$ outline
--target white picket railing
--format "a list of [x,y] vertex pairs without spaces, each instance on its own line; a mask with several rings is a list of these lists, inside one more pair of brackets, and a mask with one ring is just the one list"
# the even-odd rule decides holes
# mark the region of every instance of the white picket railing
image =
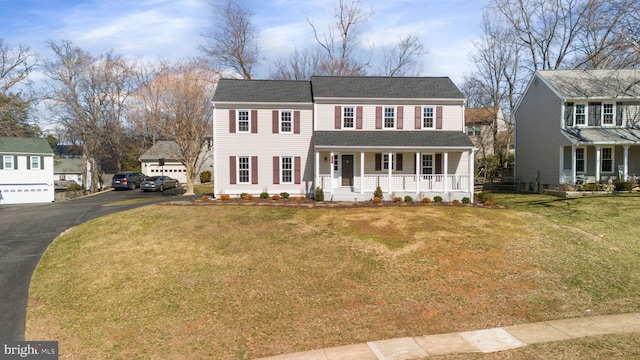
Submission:
[[[365,175],[360,178],[355,180],[354,186],[366,192],[374,191],[378,185],[385,192],[445,192],[445,176],[441,174],[435,175],[419,175],[418,186],[416,186],[416,175]],[[447,175],[446,191],[469,191],[470,179],[468,175]],[[331,179],[330,175],[320,175],[320,183],[322,187],[326,191],[331,188]]]

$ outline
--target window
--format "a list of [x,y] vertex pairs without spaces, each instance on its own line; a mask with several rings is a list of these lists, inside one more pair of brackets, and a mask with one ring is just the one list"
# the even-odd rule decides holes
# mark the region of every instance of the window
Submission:
[[434,111],[433,107],[424,107],[423,110],[423,128],[434,128],[435,123],[434,120]]
[[354,126],[354,108],[352,107],[343,107],[343,123],[342,127],[345,128],[353,128]]
[[31,156],[30,159],[30,169],[40,169],[40,157],[38,156]]
[[393,107],[385,107],[384,110],[384,128],[395,128],[395,108]]
[[383,154],[383,170],[388,170],[389,168],[389,166],[391,166],[392,170],[394,167],[394,157],[392,154],[391,159],[391,164],[390,164],[389,159],[389,154]]
[[292,112],[290,111],[281,111],[280,114],[280,132],[283,133],[291,133],[293,128],[292,121]]
[[9,170],[14,169],[14,156],[4,156],[3,159],[3,168]]
[[431,154],[424,154],[423,156],[422,154],[422,159],[421,174],[428,175],[433,174],[434,172],[434,166],[433,155]]
[[249,112],[250,111],[244,110],[239,110],[237,113],[238,128],[238,132],[250,132]]
[[471,125],[467,126],[467,134],[470,136],[480,136],[481,134],[481,127],[478,125]]
[[250,164],[250,157],[238,157],[238,183],[243,183],[247,184],[251,182],[250,173],[251,173]]
[[579,173],[584,173],[585,171],[585,155],[584,148],[577,148],[575,149],[576,163],[576,172]]
[[613,125],[614,123],[614,104],[610,103],[609,104],[605,103],[604,105],[603,103],[603,125]]
[[586,125],[586,105],[584,104],[576,104],[575,107],[575,124],[578,125]]
[[292,183],[293,181],[293,161],[292,157],[281,157],[281,162],[280,160],[281,168],[281,183]]
[[601,149],[601,171],[604,172],[613,172],[613,149],[609,147],[606,147]]

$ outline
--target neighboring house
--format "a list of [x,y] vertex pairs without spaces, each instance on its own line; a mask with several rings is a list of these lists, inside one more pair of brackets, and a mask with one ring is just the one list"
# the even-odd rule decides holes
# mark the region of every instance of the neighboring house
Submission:
[[465,109],[465,123],[467,134],[478,149],[475,157],[479,159],[492,155],[495,147],[493,133],[493,129],[494,117],[497,121],[497,137],[495,140],[500,144],[501,139],[505,139],[507,127],[502,111],[498,109],[497,117],[494,115],[496,110],[492,107],[484,107],[480,108],[469,108]]
[[[141,163],[141,172],[147,176],[156,176],[165,175],[176,179],[182,184],[187,184],[187,177],[186,168],[179,160],[181,157],[181,152],[174,141],[158,141],[142,155],[139,159]],[[211,142],[208,140],[204,154],[201,159],[200,170],[194,181],[200,182],[199,174],[204,171],[213,171],[212,165]],[[164,159],[164,165],[161,164],[160,159]]]
[[54,173],[53,152],[46,139],[38,138],[28,138],[0,137],[0,205],[9,204],[54,202]]
[[640,73],[636,70],[552,70],[535,72],[515,112],[516,120],[515,140],[516,152],[516,175],[521,177],[529,190],[537,191],[563,183],[574,184],[578,181],[598,182],[629,179],[631,174],[640,175]]
[[81,158],[62,158],[60,159],[54,159],[54,180],[58,180],[67,181],[72,180],[79,184],[82,184],[82,180],[83,166]]
[[416,198],[442,196],[445,201],[473,197],[474,146],[464,131],[464,96],[449,78],[334,77],[315,76],[309,81],[257,81],[221,79],[214,97],[214,162],[219,165],[215,173],[215,195],[268,192],[272,194],[284,191],[296,196],[313,196],[315,187],[323,188],[325,199],[345,200],[370,199],[378,185],[389,197],[410,195]]

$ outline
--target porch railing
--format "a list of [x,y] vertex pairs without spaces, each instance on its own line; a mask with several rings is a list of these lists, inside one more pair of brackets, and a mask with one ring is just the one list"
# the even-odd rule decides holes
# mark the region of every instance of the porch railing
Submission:
[[[445,192],[445,175],[441,174],[435,175],[419,175],[418,186],[416,186],[416,175],[380,175],[365,175],[355,179],[354,187],[358,190],[362,189],[366,192],[373,192],[379,185],[383,192],[422,192],[428,191],[433,192]],[[446,191],[469,191],[469,183],[470,179],[468,175],[447,175],[447,187]],[[330,175],[320,175],[320,184],[325,191],[329,191],[331,187],[331,179]]]

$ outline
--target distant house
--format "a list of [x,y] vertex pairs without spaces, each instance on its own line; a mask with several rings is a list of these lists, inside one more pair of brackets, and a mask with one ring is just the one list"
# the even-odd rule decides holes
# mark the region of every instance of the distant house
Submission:
[[7,204],[40,203],[54,201],[54,172],[53,152],[46,139],[37,138],[0,137],[0,205]]
[[[187,180],[186,168],[179,160],[182,156],[177,144],[173,141],[158,141],[142,155],[139,159],[141,163],[141,172],[147,176],[154,176],[165,175],[177,179],[181,184],[186,184]],[[201,161],[200,169],[199,173],[206,171],[212,171],[212,164],[211,143],[209,139],[206,145],[207,147],[204,151]],[[199,175],[195,177],[195,182],[199,182]],[[164,162],[162,165],[161,158]]]
[[215,177],[215,194],[237,195],[244,193],[259,194],[264,191],[274,194],[284,192],[299,196],[313,196],[315,187],[322,187],[325,198],[339,200],[370,199],[378,185],[388,197],[409,195],[415,198],[440,196],[447,201],[473,197],[474,147],[464,130],[464,96],[449,78],[443,77],[345,77],[315,76],[309,81],[245,80],[221,79],[214,97],[214,155],[217,166]]
[[515,136],[516,156],[516,175],[521,177],[531,191],[537,191],[560,184],[574,184],[578,181],[597,182],[629,179],[633,175],[640,175],[640,72],[636,70],[552,70],[535,72],[515,112],[516,122]]
[[82,184],[82,180],[83,166],[81,158],[64,158],[60,159],[54,159],[54,180],[72,180],[79,184]]

